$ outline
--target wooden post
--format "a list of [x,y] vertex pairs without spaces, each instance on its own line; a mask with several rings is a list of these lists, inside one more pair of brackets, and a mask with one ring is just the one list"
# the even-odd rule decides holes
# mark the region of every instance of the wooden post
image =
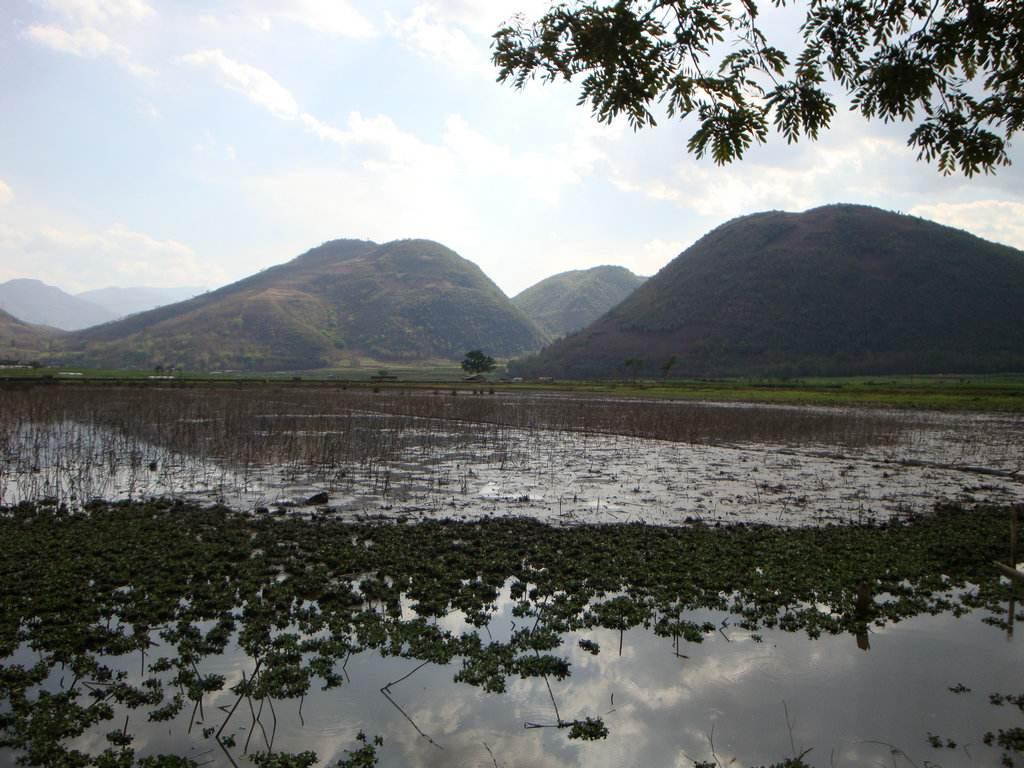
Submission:
[[1010,534],[1010,566],[1015,569],[1017,564],[1017,554],[1018,534],[1019,524],[1018,526],[1019,508],[1018,504],[1011,507]]
[[1013,581],[1020,582],[1024,582],[1024,573],[1021,572],[1003,563],[996,561],[992,561],[1002,572],[1005,575]]
[[[1010,533],[1010,567],[1014,575],[1011,581],[1019,582],[1024,581],[1020,576],[1016,568],[1017,562],[1017,549],[1019,526],[1019,506],[1014,504],[1011,508]],[[1013,638],[1016,609],[1016,592],[1011,590],[1011,596],[1008,602],[1007,630],[1008,638]]]

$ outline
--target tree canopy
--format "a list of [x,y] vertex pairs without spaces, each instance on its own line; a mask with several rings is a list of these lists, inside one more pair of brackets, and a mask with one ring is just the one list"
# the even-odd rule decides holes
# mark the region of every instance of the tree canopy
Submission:
[[[739,159],[753,143],[765,143],[772,125],[790,144],[803,136],[815,140],[837,112],[837,90],[849,97],[850,107],[866,118],[913,123],[907,142],[924,161],[935,162],[944,175],[958,170],[968,176],[1009,164],[1007,145],[1024,120],[1024,4],[1021,0],[808,0],[802,26],[802,49],[792,56],[772,43],[763,30],[757,0],[572,0],[554,5],[536,23],[517,16],[494,34],[493,57],[499,80],[523,88],[530,79],[580,81],[579,104],[589,104],[595,117],[604,123],[624,114],[635,129],[655,125],[654,104],[661,103],[670,117],[696,116],[698,125],[686,148],[700,158],[709,154],[720,165]],[[795,0],[771,0],[776,7],[792,4]]]
[[461,362],[461,367],[467,374],[476,375],[486,373],[494,369],[496,365],[494,358],[490,357],[480,350],[473,350],[466,353],[465,359]]

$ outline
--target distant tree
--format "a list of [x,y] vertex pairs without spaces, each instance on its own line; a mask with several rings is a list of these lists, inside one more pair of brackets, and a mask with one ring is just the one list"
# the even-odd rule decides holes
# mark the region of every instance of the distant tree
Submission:
[[678,359],[676,355],[672,355],[661,367],[663,378],[667,378],[671,370],[676,364]]
[[472,350],[467,352],[465,358],[460,365],[467,374],[474,375],[486,373],[494,369],[496,365],[495,361],[492,357],[485,355],[483,351],[479,350]]
[[645,364],[644,360],[637,358],[627,358],[624,362],[626,369],[632,371],[632,380],[635,385],[639,372],[639,371]]
[[[833,89],[849,97],[850,108],[866,118],[916,123],[907,140],[922,160],[935,161],[944,175],[958,169],[968,176],[1009,164],[1006,148],[1013,134],[1024,125],[1024,4],[1019,0],[809,0],[801,27],[802,47],[793,57],[771,43],[762,28],[757,0],[568,0],[556,3],[533,25],[519,15],[494,34],[493,59],[500,80],[522,89],[529,80],[581,80],[578,104],[590,103],[593,115],[604,123],[623,113],[635,129],[656,124],[652,104],[663,103],[670,118],[694,115],[699,123],[686,148],[699,158],[709,153],[718,165],[740,159],[752,143],[765,143],[771,124],[791,144],[802,136],[814,140],[838,111]],[[795,0],[772,0],[775,6],[797,5]]]

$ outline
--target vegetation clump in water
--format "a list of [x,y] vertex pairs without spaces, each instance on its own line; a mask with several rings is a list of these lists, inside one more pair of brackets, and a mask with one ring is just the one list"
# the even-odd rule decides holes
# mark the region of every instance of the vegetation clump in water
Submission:
[[[987,611],[986,621],[999,625],[1013,592],[992,561],[1005,558],[1006,509],[943,507],[908,524],[785,530],[760,526],[663,528],[646,525],[552,527],[524,519],[387,525],[242,514],[161,501],[148,503],[95,503],[75,515],[56,505],[24,504],[0,513],[0,658],[0,747],[12,748],[21,764],[131,765],[134,728],[171,719],[202,731],[227,756],[256,751],[263,708],[281,700],[302,700],[312,687],[344,688],[347,660],[363,651],[455,668],[454,680],[499,694],[510,677],[563,681],[573,673],[562,646],[567,635],[602,628],[621,633],[641,625],[674,645],[700,642],[718,627],[698,617],[700,611],[725,611],[744,629],[865,636],[869,630],[924,613]],[[204,660],[221,655],[235,643],[251,661],[237,684],[204,669]],[[602,718],[575,712],[556,716],[569,738],[602,739],[610,732]],[[518,627],[505,638],[492,638],[489,623],[499,597],[507,591]],[[105,733],[110,746],[98,754],[72,746],[83,733]],[[252,718],[248,738],[236,739],[223,733],[231,719]],[[371,766],[380,743],[363,742],[350,758]],[[457,610],[467,619],[458,633],[435,621]],[[235,705],[227,713],[205,706],[212,694],[228,695]],[[1014,734],[1002,731],[992,738],[1007,750]],[[599,644],[579,642],[585,652],[602,654]],[[272,759],[270,743],[257,761]]]

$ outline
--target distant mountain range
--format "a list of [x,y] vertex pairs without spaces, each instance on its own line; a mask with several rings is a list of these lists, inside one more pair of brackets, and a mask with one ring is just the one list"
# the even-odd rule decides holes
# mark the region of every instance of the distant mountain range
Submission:
[[14,279],[0,284],[0,308],[26,323],[48,326],[65,330],[76,330],[115,319],[117,314],[95,303],[69,294],[58,288],[34,279]]
[[188,298],[202,292],[202,288],[162,288],[142,287],[122,288],[112,287],[88,291],[75,295],[36,279],[18,278],[0,284],[0,308],[26,323],[48,326],[63,330],[78,330],[120,318],[130,314]]
[[800,213],[767,212],[741,217],[718,227],[687,249],[614,309],[583,330],[558,341],[514,368],[520,375],[547,375],[572,378],[643,376],[786,375],[1024,371],[1024,253],[923,219],[856,205],[832,205]]
[[68,363],[127,367],[176,366],[197,369],[289,370],[318,368],[366,360],[377,362],[408,362],[461,359],[468,350],[479,348],[492,355],[505,357],[536,351],[549,339],[477,266],[438,243],[425,240],[401,240],[384,244],[355,240],[336,240],[324,244],[290,261],[201,296],[71,334],[63,340],[61,358]]
[[604,265],[584,270],[567,271],[547,278],[526,289],[512,298],[513,303],[521,309],[551,337],[556,338],[584,328],[630,295],[647,278],[639,277],[624,267]]
[[77,298],[85,300],[109,310],[117,318],[185,300],[203,293],[207,288],[193,286],[171,287],[164,288],[147,286],[115,287],[114,286],[86,291],[76,294]]
[[[426,240],[401,240],[382,244],[358,240],[333,240],[286,262],[219,289],[114,320],[104,308],[31,279],[0,284],[0,306],[16,305],[0,315],[0,356],[96,367],[180,367],[199,370],[304,370],[363,364],[410,364],[459,360],[472,348],[500,358],[519,357],[509,366],[514,375],[577,378],[756,375],[765,376],[1024,371],[1024,253],[933,222],[863,206],[831,205],[801,213],[766,212],[738,218],[713,230],[646,281],[619,267],[599,267],[553,275],[510,300],[477,266],[440,244]],[[170,297],[139,288],[90,292],[89,296],[125,311]],[[92,325],[67,334],[38,324],[69,326],[74,322]]]

